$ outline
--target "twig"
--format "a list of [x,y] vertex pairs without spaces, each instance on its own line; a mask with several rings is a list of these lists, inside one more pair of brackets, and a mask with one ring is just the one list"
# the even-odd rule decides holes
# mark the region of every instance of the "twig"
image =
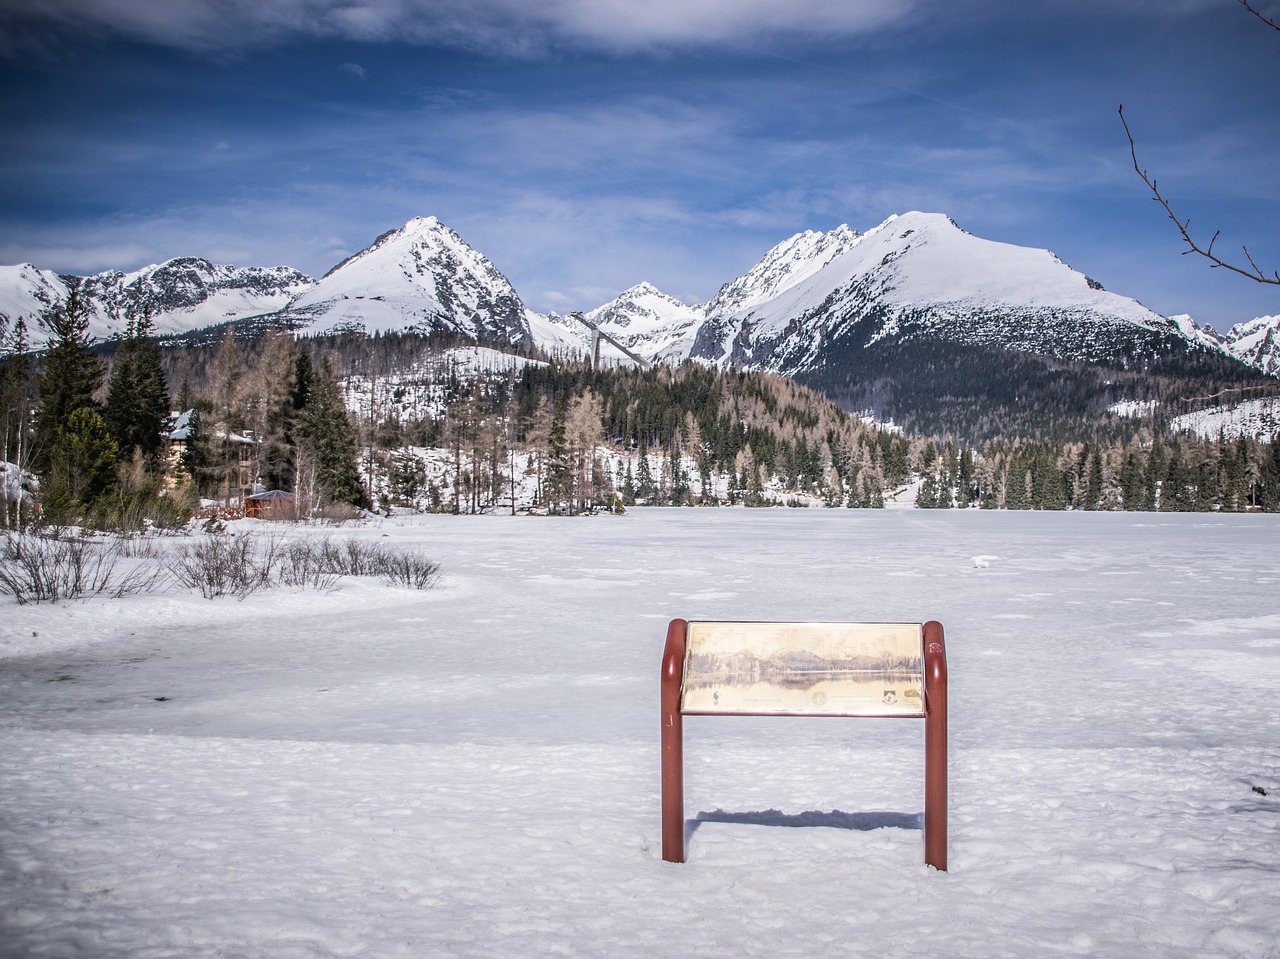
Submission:
[[1190,397],[1180,397],[1180,401],[1187,402],[1207,401],[1231,394],[1240,394],[1258,391],[1267,391],[1276,389],[1276,385],[1272,384],[1265,384],[1253,386],[1233,387],[1224,388],[1215,393],[1204,396]]
[[1153,199],[1160,204],[1174,223],[1189,249],[1184,251],[1184,255],[1193,252],[1211,261],[1213,268],[1223,268],[1263,284],[1280,285],[1280,271],[1268,276],[1256,262],[1246,247],[1241,247],[1251,269],[1244,268],[1223,260],[1212,251],[1221,231],[1216,231],[1206,246],[1197,242],[1190,234],[1190,218],[1183,220],[1178,217],[1169,202],[1159,190],[1156,179],[1140,166],[1136,153],[1136,145],[1121,106],[1119,114],[1130,144],[1133,167],[1152,193]]
[[1265,24],[1270,26],[1274,29],[1280,31],[1280,23],[1264,15],[1252,6],[1248,0],[1237,0],[1245,9]]

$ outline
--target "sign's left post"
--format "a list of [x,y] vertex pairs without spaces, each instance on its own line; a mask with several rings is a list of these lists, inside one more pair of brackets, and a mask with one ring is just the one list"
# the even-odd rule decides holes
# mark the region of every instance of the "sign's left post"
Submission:
[[662,856],[665,861],[680,863],[685,861],[684,839],[682,691],[688,632],[688,622],[682,619],[674,619],[669,625],[662,663],[661,696]]

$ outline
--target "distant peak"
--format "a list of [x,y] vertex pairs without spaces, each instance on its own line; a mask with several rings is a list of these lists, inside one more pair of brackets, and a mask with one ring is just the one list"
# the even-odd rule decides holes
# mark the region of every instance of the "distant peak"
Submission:
[[400,232],[408,233],[421,232],[428,232],[440,229],[443,225],[437,217],[433,215],[432,216],[424,217],[417,216],[412,218],[402,227]]
[[646,280],[638,283],[624,291],[619,295],[618,299],[623,299],[646,295],[656,295],[664,297],[669,296]]

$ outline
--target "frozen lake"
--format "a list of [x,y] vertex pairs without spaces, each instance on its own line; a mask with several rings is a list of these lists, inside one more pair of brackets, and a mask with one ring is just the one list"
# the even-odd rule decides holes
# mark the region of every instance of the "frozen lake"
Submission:
[[[0,604],[0,956],[179,956],[906,956],[928,949],[947,956],[1280,956],[1280,516],[887,511],[639,509],[619,518],[415,517],[326,534],[421,546],[445,567],[440,586],[424,594],[351,579],[333,593],[265,591],[240,602],[175,593],[37,607]],[[667,621],[675,619],[942,621],[950,668],[950,872],[923,866],[921,721],[692,717],[686,720],[686,815],[735,820],[698,824],[683,866],[659,859],[658,670]]]

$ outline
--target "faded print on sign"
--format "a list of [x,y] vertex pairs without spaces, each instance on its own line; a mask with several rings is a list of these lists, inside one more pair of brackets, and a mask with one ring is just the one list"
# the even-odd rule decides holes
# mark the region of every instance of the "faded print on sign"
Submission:
[[924,715],[922,637],[920,624],[694,622],[689,624],[682,707],[684,713],[721,714],[774,714],[870,716],[917,716]]

